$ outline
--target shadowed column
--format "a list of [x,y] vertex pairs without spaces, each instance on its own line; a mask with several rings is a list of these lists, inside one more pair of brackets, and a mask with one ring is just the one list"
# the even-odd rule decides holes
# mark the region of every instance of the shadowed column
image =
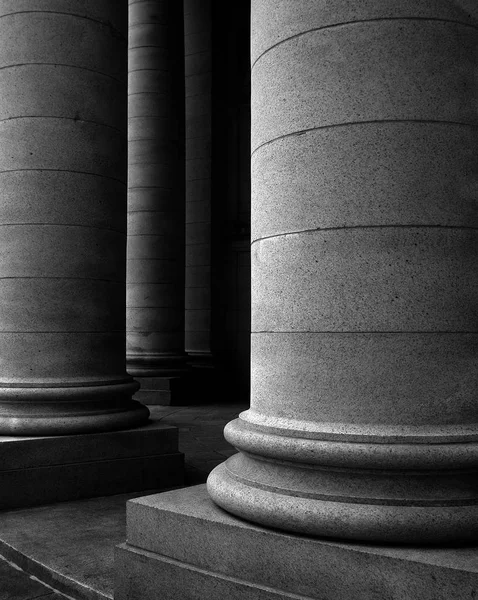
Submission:
[[185,345],[192,366],[201,367],[212,366],[211,339],[211,149],[212,142],[211,135],[212,106],[211,100],[212,62],[211,41],[211,0],[184,0],[185,48],[186,114],[186,254],[185,299],[186,304]]
[[73,2],[54,0],[14,0],[0,2],[0,211],[0,434],[46,435],[109,430],[133,426],[147,420],[148,410],[130,398],[138,386],[125,372],[125,236],[126,216],[126,2],[103,0]]
[[209,478],[209,493],[220,506],[240,517],[272,527],[306,534],[394,542],[429,543],[476,539],[478,532],[478,323],[477,240],[478,10],[474,2],[372,1],[357,3],[272,0],[252,0],[252,408],[226,427],[226,439],[242,451],[217,468]]
[[129,1],[129,25],[128,202],[127,323],[127,359],[128,373],[149,378],[141,380],[143,388],[159,388],[149,377],[167,377],[179,374],[184,366],[184,115],[183,19],[181,3],[176,0]]

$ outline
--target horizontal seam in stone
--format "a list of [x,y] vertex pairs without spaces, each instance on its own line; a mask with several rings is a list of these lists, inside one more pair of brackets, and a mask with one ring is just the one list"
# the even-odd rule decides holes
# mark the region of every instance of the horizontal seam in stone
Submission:
[[87,225],[80,224],[58,223],[34,222],[6,223],[0,223],[0,227],[11,226],[41,226],[64,227],[71,227],[91,229],[110,232],[117,233],[121,235],[125,235],[127,231],[114,230],[116,229]]
[[105,127],[113,130],[124,136],[125,132],[114,126],[99,122],[93,121],[86,119],[71,117],[64,116],[46,115],[20,115],[18,116],[9,117],[0,119],[0,123],[1,123],[13,120],[26,119],[47,119],[66,120],[70,120],[76,122],[80,122],[96,125],[101,127]]
[[0,280],[13,279],[30,279],[41,280],[45,279],[50,280],[75,280],[100,282],[118,284],[125,285],[125,280],[111,280],[98,278],[84,277],[53,276],[0,276]]
[[[44,593],[40,594],[42,595],[32,597],[30,600],[43,600],[41,599],[48,600],[50,599],[54,600],[54,596],[56,595],[56,591],[51,588],[52,587],[47,587],[48,591]],[[42,581],[40,585],[45,585]]]
[[[331,493],[317,493],[278,487],[244,477],[231,470],[226,462],[224,466],[230,477],[248,487],[260,489],[267,492],[289,497],[296,497],[302,499],[315,499],[320,501],[357,504],[391,506],[424,506],[428,507],[465,506],[476,506],[478,502],[475,498],[446,500],[439,498],[432,498],[424,500],[389,497],[385,496],[378,498],[364,496],[342,495],[335,495]],[[312,472],[337,472],[346,474],[348,470],[346,467],[339,468],[333,467],[322,467],[318,465],[308,465],[300,462],[260,457],[244,451],[241,453],[262,463],[290,467],[295,465]],[[369,469],[359,469],[365,473],[369,473]]]
[[[149,154],[153,156],[149,159],[129,161],[128,164],[129,167],[167,167],[170,169],[174,168],[175,162],[180,162],[173,159],[173,162],[167,162],[167,159],[162,160],[160,155],[158,158],[153,157],[155,153],[151,151]],[[157,153],[161,155],[163,153]],[[134,141],[139,141],[138,139]]]
[[268,48],[255,59],[251,66],[251,71],[253,70],[258,61],[275,48],[287,42],[307,34],[324,30],[354,25],[359,25],[365,23],[381,22],[400,21],[436,22],[443,23],[450,23],[478,29],[476,25],[456,20],[435,18],[431,17],[409,17],[404,16],[400,17],[386,17],[348,21],[321,26],[297,33],[274,44]]
[[[212,51],[210,47],[209,49],[196,51],[185,53],[185,58],[193,57],[201,55],[210,54],[211,54]],[[205,72],[211,72],[212,70],[211,68],[211,71],[202,71]]]
[[128,70],[128,74],[145,71],[152,72],[170,73],[170,74],[174,73],[169,69],[149,68],[140,68],[138,69],[132,69]]
[[119,30],[112,25],[111,22],[94,19],[85,15],[81,15],[76,13],[71,13],[59,11],[39,10],[30,10],[28,11],[17,11],[0,15],[0,19],[10,16],[14,15],[23,14],[48,14],[59,15],[82,19],[90,21],[107,27],[113,30],[119,34],[126,41],[126,36]]
[[170,233],[161,234],[159,233],[151,233],[147,234],[137,233],[128,233],[128,238],[148,237],[149,238],[166,238],[170,237]]
[[[135,119],[153,119],[151,118],[166,120],[170,121],[170,117],[168,116],[148,115],[138,115],[134,116],[130,116],[128,117],[128,121]],[[135,141],[130,139],[129,139],[128,141]],[[154,139],[156,138],[151,138]]]
[[128,138],[127,141],[130,142],[150,141],[157,141],[159,137],[155,136],[151,136],[153,137],[146,137],[132,138]]
[[382,119],[378,120],[353,121],[341,123],[335,123],[309,128],[288,133],[266,141],[262,143],[253,150],[251,154],[251,159],[262,147],[269,145],[286,138],[303,135],[311,132],[338,127],[378,124],[413,123],[428,124],[445,125],[462,126],[474,128],[478,128],[478,123],[468,123],[456,121],[416,119]]
[[144,48],[158,48],[163,50],[167,50],[168,48],[164,46],[156,45],[137,45],[133,46],[129,46],[128,49],[129,51],[132,50]]
[[166,210],[152,209],[146,209],[144,210],[128,210],[127,213],[129,214],[142,213],[157,214],[155,213],[164,214],[181,215],[183,211],[177,210],[175,211],[171,209]]
[[[19,471],[23,472],[37,469],[86,465],[116,461],[144,460],[145,457],[140,455],[134,455],[111,458],[92,458],[86,461],[79,460],[75,462],[71,462],[48,464],[33,466],[32,467],[28,466],[20,468],[9,469],[2,471],[7,473]],[[166,457],[177,456],[178,452],[172,450],[167,452],[154,454],[148,454],[147,458]],[[117,415],[120,411],[107,413],[100,414],[90,416],[100,416]],[[31,388],[21,388],[24,389],[45,389],[51,391],[57,389],[56,387],[42,388],[33,387]],[[74,386],[78,389],[90,387],[91,386]],[[46,418],[39,415],[32,415],[33,418]],[[3,417],[9,417],[8,413],[0,415]],[[78,417],[83,415],[74,415]],[[58,388],[62,390],[66,388]],[[16,389],[14,388],[6,388],[9,389]],[[36,600],[34,599],[26,599],[29,600]],[[0,383],[0,390],[2,387]],[[53,419],[56,417],[50,417]]]
[[128,97],[140,95],[160,95],[169,98],[172,96],[167,92],[149,91],[142,91],[140,92],[136,92],[128,93],[127,95]]
[[[160,186],[130,186],[132,187],[128,187],[128,191],[131,190],[143,190],[160,189],[166,191],[173,191],[173,188],[169,188]],[[136,211],[139,212],[141,211]],[[164,211],[159,211],[162,212]]]
[[363,330],[341,331],[282,331],[262,330],[260,331],[251,331],[251,335],[258,334],[308,334],[313,335],[317,334],[336,335],[343,335],[358,334],[362,335],[377,334],[398,334],[402,335],[417,334],[437,334],[441,335],[445,334],[456,335],[474,335],[478,334],[478,331],[468,331],[464,330],[454,331],[433,331],[429,330],[417,331],[411,330],[401,331],[375,330],[369,331]]
[[102,72],[94,70],[84,66],[68,64],[58,63],[36,62],[27,62],[23,63],[18,63],[2,66],[0,66],[0,71],[8,69],[17,67],[30,66],[48,66],[70,68],[78,69],[90,72],[95,74],[104,76],[109,78],[123,85],[126,85],[126,82],[119,79],[107,73]]
[[82,330],[40,330],[36,331],[10,330],[0,330],[0,336],[3,334],[10,334],[14,333],[27,334],[73,334],[77,333],[94,334],[124,333],[124,329],[115,330],[117,329],[108,329],[103,331],[97,330],[98,331]]
[[[176,559],[144,549],[128,542],[125,545],[135,553],[142,557],[147,556],[153,557],[161,562],[177,565],[182,569],[186,564],[188,572],[201,573],[206,578],[213,578],[228,582],[233,582],[237,585],[240,585],[251,591],[251,597],[257,594],[257,590],[267,592],[268,598],[273,595],[277,598],[281,598],[293,600],[310,600],[312,597],[297,594],[290,591],[268,586],[261,583],[253,582],[210,569],[210,570],[204,568],[188,562]],[[202,469],[192,465],[195,471],[202,472]],[[169,413],[162,418],[170,417],[173,413]],[[196,351],[191,350],[190,354],[196,354]],[[221,456],[218,460],[223,460],[225,456]],[[261,597],[266,597],[262,593]],[[202,352],[207,354],[210,352]]]
[[389,225],[386,224],[382,225],[370,225],[348,226],[321,228],[317,228],[280,233],[255,239],[251,242],[251,246],[257,242],[275,238],[283,237],[291,235],[296,235],[320,232],[339,231],[375,229],[439,229],[462,230],[469,230],[474,231],[478,230],[478,227],[464,226],[433,225],[421,224],[405,224]]
[[65,173],[69,173],[85,175],[99,177],[111,180],[121,184],[126,185],[124,181],[118,179],[107,175],[100,174],[82,171],[78,171],[67,169],[38,168],[26,168],[24,169],[9,169],[0,171],[0,176],[5,173],[37,171],[38,172],[46,172]]
[[130,22],[129,27],[129,29],[137,28],[139,27],[151,25],[156,25],[161,27],[166,28],[171,25],[166,21],[167,22],[156,21],[152,20],[152,21],[139,22],[133,23]]

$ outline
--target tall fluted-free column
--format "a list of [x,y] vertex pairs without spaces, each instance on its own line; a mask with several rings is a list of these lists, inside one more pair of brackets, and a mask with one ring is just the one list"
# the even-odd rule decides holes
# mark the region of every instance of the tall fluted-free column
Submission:
[[110,430],[132,426],[147,420],[148,410],[130,398],[138,386],[125,372],[125,303],[126,185],[126,43],[127,1],[112,2],[108,0],[61,2],[57,0],[14,0],[0,2],[0,319],[0,434],[43,435]]
[[211,247],[211,217],[212,111],[212,29],[211,0],[184,0],[186,111],[186,260],[185,283],[186,320],[185,331],[185,347],[193,367],[212,367],[212,346],[211,323],[212,312]]
[[366,540],[424,543],[474,539],[478,536],[478,291],[477,270],[478,90],[478,9],[475,3],[372,1],[360,3],[252,0],[252,318],[252,407],[226,427],[226,438],[242,451],[217,468],[209,478],[209,493],[220,506],[245,519],[294,532]]
[[128,122],[129,142],[128,163],[128,231],[127,294],[127,371],[136,376],[158,377],[179,374],[185,362],[184,343],[184,81],[183,19],[181,3],[176,0],[155,0],[129,1],[129,41]]

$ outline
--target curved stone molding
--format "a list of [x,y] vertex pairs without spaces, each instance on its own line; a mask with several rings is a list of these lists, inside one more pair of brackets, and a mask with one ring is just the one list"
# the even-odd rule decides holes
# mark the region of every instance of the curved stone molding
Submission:
[[129,0],[128,141],[128,241],[127,264],[127,370],[134,376],[166,376],[180,373],[185,364],[184,341],[184,127],[183,29],[182,3],[175,0]]
[[[446,500],[439,496],[430,498],[429,502],[422,499],[414,501],[409,498],[403,503],[397,498],[378,498],[374,495],[379,491],[376,481],[370,481],[366,472],[348,473],[346,477],[349,485],[332,493],[317,493],[317,483],[324,483],[319,470],[310,485],[314,492],[309,496],[303,486],[295,486],[295,481],[300,480],[303,472],[296,464],[292,469],[276,470],[269,469],[270,465],[251,458],[249,464],[247,455],[237,455],[219,466],[211,474],[208,480],[208,490],[211,497],[219,506],[239,517],[270,527],[315,536],[338,537],[363,541],[412,544],[445,544],[451,541],[469,542],[475,540],[478,534],[477,518],[478,510],[476,499],[453,493],[453,487],[447,489]],[[369,496],[352,497],[349,487],[353,476],[368,488]],[[271,481],[257,481],[244,476],[245,467],[258,474],[271,473]],[[469,487],[475,487],[476,470],[468,480]],[[433,472],[423,483],[423,488],[436,477]],[[405,478],[404,485],[406,490],[409,486],[409,482]],[[389,473],[384,473],[385,482],[389,480]]]
[[5,92],[0,99],[0,190],[2,198],[0,209],[0,303],[0,433],[6,435],[54,435],[120,429],[137,425],[148,420],[149,411],[130,398],[138,386],[125,372],[124,302],[126,233],[126,101],[126,48],[127,6],[125,1],[89,0],[74,3],[55,0],[4,1],[0,9],[0,83]]
[[315,535],[399,543],[446,543],[476,539],[478,498],[478,324],[476,308],[478,303],[476,199],[478,114],[476,96],[478,9],[445,2],[367,1],[357,6],[334,2],[252,0],[252,389],[251,409],[226,427],[226,438],[241,452],[213,471],[208,482],[210,494],[221,507],[245,519],[286,530]]

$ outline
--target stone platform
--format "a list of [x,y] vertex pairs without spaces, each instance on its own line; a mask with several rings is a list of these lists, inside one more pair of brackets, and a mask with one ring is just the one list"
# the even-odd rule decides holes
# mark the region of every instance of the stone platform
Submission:
[[[114,548],[125,540],[125,517],[127,500],[157,492],[157,490],[58,503],[29,508],[0,511],[0,555],[33,577],[76,600],[111,600],[113,596],[114,562]],[[175,408],[162,406],[150,407],[151,416],[154,421],[179,430],[179,448],[185,455],[185,485],[194,485],[205,482],[210,470],[236,451],[225,440],[222,434],[224,425],[248,407],[244,405],[212,405]],[[18,588],[18,569],[5,563],[0,573],[0,591]],[[25,585],[25,597],[12,597],[16,600],[32,600],[39,596],[38,585]],[[0,594],[0,600],[5,600]]]
[[172,488],[183,484],[183,456],[178,450],[178,431],[175,427],[163,424],[154,419],[142,427],[120,431],[75,435],[40,437],[0,437],[0,509],[17,508],[71,500],[145,490]]
[[240,600],[306,599],[315,600],[461,600],[478,596],[478,547],[460,548],[429,548],[386,546],[331,541],[284,533],[253,525],[233,517],[214,505],[208,496],[205,485],[130,500],[127,510],[127,543],[118,547],[116,557],[116,580],[115,600],[156,600],[161,589],[161,600]]

